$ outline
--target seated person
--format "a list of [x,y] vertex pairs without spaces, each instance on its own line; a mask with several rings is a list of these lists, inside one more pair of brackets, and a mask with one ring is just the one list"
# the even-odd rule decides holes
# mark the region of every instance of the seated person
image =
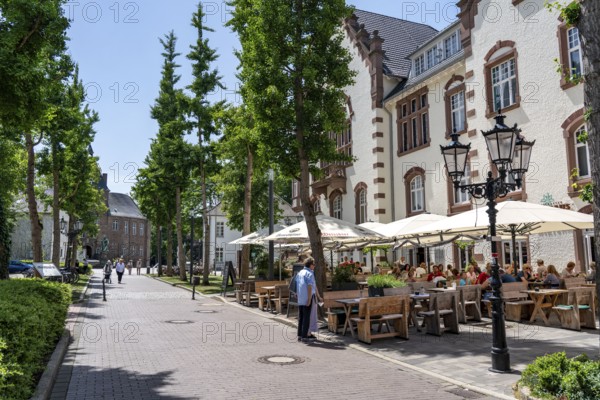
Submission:
[[[510,283],[515,282],[517,281],[515,277],[507,273],[502,269],[499,270],[500,281],[503,283]],[[494,282],[493,277],[490,277],[487,281],[482,284],[482,290],[485,290],[491,287],[492,283]]]
[[432,281],[437,277],[444,277],[443,273],[440,270],[439,266],[435,265],[433,267],[433,272],[430,273],[427,278],[427,281]]
[[587,276],[586,275],[586,280],[591,281],[595,281],[596,273],[596,264],[595,262],[591,262],[589,266],[590,268],[590,270]]
[[354,274],[363,273],[363,270],[360,264],[361,263],[357,261],[354,265]]
[[489,262],[487,263],[486,264],[486,270],[478,274],[477,279],[474,284],[482,284],[482,285],[486,282],[491,275],[491,263]]
[[381,269],[381,266],[378,262],[375,267],[373,269],[373,274],[379,274]]
[[416,282],[415,273],[415,268],[413,267],[411,267],[408,272],[408,276],[406,280],[406,282]]
[[561,277],[564,278],[569,278],[576,277],[577,275],[575,272],[575,263],[571,261],[567,264],[566,269],[562,272]]
[[522,281],[523,282],[528,282],[534,280],[533,274],[532,273],[531,266],[528,264],[524,264],[522,270],[518,272],[517,277],[517,279]]
[[558,276],[558,273],[555,266],[553,265],[549,265],[547,269],[547,272],[546,277],[544,280],[544,284],[546,285],[550,285],[551,288],[559,288],[560,284],[560,280]]
[[466,286],[468,281],[470,284],[470,281],[467,275],[467,272],[464,271],[460,273],[460,277],[458,281],[458,285],[461,286]]

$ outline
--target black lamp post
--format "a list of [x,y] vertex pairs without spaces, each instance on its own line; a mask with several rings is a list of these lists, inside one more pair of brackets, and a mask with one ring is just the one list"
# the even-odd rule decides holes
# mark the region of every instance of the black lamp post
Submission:
[[70,267],[70,261],[69,259],[72,255],[70,253],[69,249],[71,249],[73,240],[81,231],[83,227],[83,222],[79,220],[76,221],[73,226],[73,230],[68,231],[68,223],[61,216],[60,225],[60,229],[61,233],[66,234],[68,239],[67,248],[67,253],[66,262]]
[[[273,235],[274,231],[274,172],[272,169],[269,169],[268,174],[269,208],[269,235]],[[269,242],[268,251],[269,256],[268,259],[268,279],[273,280],[274,278],[274,243],[271,239]]]
[[[510,357],[507,345],[503,310],[500,290],[501,284],[499,273],[497,240],[496,235],[496,199],[506,196],[510,192],[521,187],[523,176],[528,170],[532,149],[535,142],[527,142],[521,134],[521,130],[517,128],[517,123],[512,127],[506,126],[504,122],[505,116],[499,111],[495,118],[496,123],[493,129],[482,133],[485,139],[490,158],[498,171],[498,177],[494,178],[492,172],[488,172],[488,176],[485,182],[474,184],[460,184],[465,172],[470,145],[460,143],[456,133],[451,134],[452,141],[446,146],[440,146],[447,170],[453,182],[455,188],[468,193],[474,198],[487,200],[490,230],[492,265],[492,276],[491,285],[493,293],[490,299],[492,303],[492,328],[493,344],[491,353],[492,357],[492,365],[489,371],[502,373],[510,372]],[[507,182],[508,173],[512,175],[514,182]]]

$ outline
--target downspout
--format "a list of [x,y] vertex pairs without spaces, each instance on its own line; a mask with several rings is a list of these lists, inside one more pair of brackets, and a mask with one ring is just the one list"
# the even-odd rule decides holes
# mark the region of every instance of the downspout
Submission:
[[[386,108],[384,103],[382,109],[388,114],[389,118],[389,136],[390,170],[390,190],[391,212],[391,222],[396,221],[395,204],[395,188],[394,184],[395,180],[394,169],[395,171],[394,164],[393,135],[393,114]],[[396,251],[392,249],[392,259],[394,263],[396,260]]]

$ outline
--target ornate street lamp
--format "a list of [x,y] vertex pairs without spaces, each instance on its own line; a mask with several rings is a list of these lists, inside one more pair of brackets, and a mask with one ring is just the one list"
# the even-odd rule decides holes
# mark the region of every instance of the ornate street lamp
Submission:
[[73,223],[73,230],[68,231],[68,223],[61,216],[60,225],[60,229],[61,233],[66,234],[68,239],[67,248],[67,257],[66,261],[69,262],[70,257],[69,252],[72,246],[72,242],[75,237],[80,233],[83,227],[83,223],[80,219]]
[[[521,187],[523,177],[528,169],[533,146],[535,142],[527,142],[521,135],[521,131],[516,124],[512,127],[506,126],[504,122],[505,116],[499,111],[495,118],[496,123],[493,129],[482,133],[485,139],[490,157],[498,172],[498,177],[494,178],[492,171],[488,172],[488,176],[485,182],[473,184],[460,184],[465,174],[467,158],[471,146],[460,143],[456,133],[451,134],[452,141],[446,146],[440,146],[447,170],[455,187],[463,192],[467,192],[474,198],[487,200],[490,230],[492,265],[492,272],[491,285],[493,292],[490,298],[492,305],[492,328],[493,344],[491,353],[492,357],[492,365],[489,371],[503,373],[510,372],[510,357],[507,344],[501,294],[500,292],[501,284],[499,273],[497,241],[496,240],[496,199],[505,196],[510,192]],[[507,181],[507,174],[511,174],[515,183]]]

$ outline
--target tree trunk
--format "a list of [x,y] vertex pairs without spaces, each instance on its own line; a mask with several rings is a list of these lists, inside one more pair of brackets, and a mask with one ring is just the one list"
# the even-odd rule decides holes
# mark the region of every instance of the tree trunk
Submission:
[[172,220],[170,220],[167,226],[167,276],[172,277],[174,273],[173,270],[173,253],[172,226]]
[[58,151],[57,146],[53,144],[52,149],[53,175],[53,199],[52,208],[53,226],[52,255],[52,263],[56,266],[60,266],[60,238],[61,240],[60,223],[59,180]]
[[[247,148],[247,175],[245,184],[244,199],[243,236],[251,234],[251,204],[252,196],[251,189],[252,191],[253,168],[253,154],[249,145]],[[243,245],[241,262],[240,277],[243,279],[247,279],[249,275],[250,249],[251,246],[248,244]]]
[[[598,22],[600,18],[600,3],[596,0],[580,0],[581,16],[578,25],[582,46],[584,81],[584,108],[589,117],[587,121],[588,143],[590,154],[591,172],[593,188],[593,210],[594,214],[595,254],[600,255],[600,202],[600,73],[600,26]],[[596,268],[596,296],[600,299],[600,268]],[[600,314],[600,308],[596,311]]]
[[8,268],[10,257],[11,240],[10,231],[10,225],[8,221],[6,208],[6,204],[0,199],[0,280],[4,280],[9,278]]
[[176,224],[177,246],[177,255],[179,271],[179,276],[182,281],[187,281],[186,274],[186,260],[184,252],[183,243],[183,238],[182,231],[183,229],[181,211],[181,188],[178,186],[176,189]]
[[157,240],[157,258],[158,268],[157,273],[159,277],[161,277],[163,272],[162,269],[162,256],[161,252],[162,248],[162,236],[161,238],[162,227],[159,225],[157,225],[157,232],[156,236]]
[[208,218],[206,186],[206,175],[203,161],[201,158],[200,165],[201,172],[202,190],[203,218],[203,233],[204,241],[203,264],[203,274],[202,285],[209,285],[210,249],[210,230]]
[[32,134],[30,133],[25,134],[27,153],[28,153],[27,168],[27,195],[31,229],[31,234],[33,253],[33,262],[43,262],[42,245],[42,231],[43,227],[38,214],[36,197],[35,194],[35,154],[34,149],[35,145],[39,143],[34,143]]

